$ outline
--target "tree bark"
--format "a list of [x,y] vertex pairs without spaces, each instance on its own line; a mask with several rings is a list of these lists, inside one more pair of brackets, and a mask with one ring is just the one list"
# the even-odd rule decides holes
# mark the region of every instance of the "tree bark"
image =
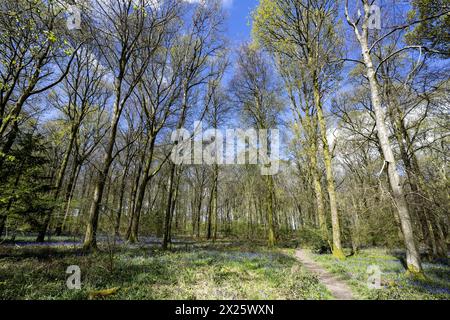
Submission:
[[119,200],[117,208],[117,212],[115,224],[114,229],[114,233],[116,237],[120,236],[120,228],[121,218],[123,207],[123,202],[125,194],[126,184],[126,179],[128,175],[128,168],[126,168],[124,174],[123,174],[119,193]]
[[76,183],[78,180],[81,169],[81,165],[80,165],[75,176],[75,178],[73,182],[73,185],[66,199],[66,206],[64,220],[63,218],[62,231],[63,231],[67,229],[67,219],[69,214],[70,206],[71,208],[71,203],[74,197],[75,191]]
[[103,158],[103,167],[98,174],[97,180],[95,186],[93,199],[89,210],[88,223],[87,222],[85,237],[83,247],[85,250],[96,249],[97,245],[96,236],[101,203],[106,181],[112,161],[112,156],[114,148],[120,116],[123,108],[120,105],[120,94],[116,98],[114,109],[114,116],[113,114],[107,148]]
[[318,162],[317,158],[318,152],[316,132],[316,124],[306,111],[304,124],[308,139],[308,155],[310,162],[311,173],[314,191],[316,200],[317,214],[320,229],[323,240],[328,241],[328,231],[323,200],[323,195],[322,186],[320,181],[320,177],[318,169]]
[[438,225],[431,207],[431,203],[427,204],[425,198],[431,198],[431,195],[426,185],[416,156],[413,149],[412,142],[404,122],[404,117],[396,102],[391,94],[391,88],[387,88],[386,93],[387,100],[389,101],[389,114],[394,130],[396,139],[400,149],[400,154],[406,170],[409,185],[413,194],[414,204],[416,208],[422,231],[425,243],[434,258],[439,259],[447,257],[447,246],[445,242],[445,238],[442,238],[439,232],[437,232],[433,226]]
[[169,239],[170,235],[170,226],[171,212],[173,193],[173,187],[175,175],[175,164],[172,163],[171,166],[168,188],[168,197],[165,215],[164,226],[164,233],[163,237],[162,248],[163,250],[167,250],[168,248]]
[[[355,33],[360,44],[363,58],[366,69],[366,73],[369,83],[371,94],[371,101],[375,116],[378,137],[387,168],[389,180],[392,192],[393,199],[397,208],[406,249],[406,254],[407,268],[410,273],[419,275],[423,273],[420,256],[417,247],[414,236],[410,213],[405,197],[402,184],[400,180],[400,176],[397,170],[396,162],[394,156],[389,140],[389,136],[385,121],[385,112],[381,104],[381,98],[375,71],[369,50],[368,41],[368,28],[366,20],[363,26],[363,34],[360,35],[358,29],[354,29]],[[365,1],[365,11],[370,12],[369,4]]]
[[64,229],[65,224],[69,213],[71,200],[73,196],[75,186],[78,179],[79,173],[81,168],[81,164],[75,159],[69,178],[68,184],[67,184],[65,200],[64,213],[64,217],[58,221],[58,225],[57,225],[55,233],[57,236],[61,235],[61,234]]
[[344,259],[345,257],[342,249],[341,240],[341,232],[337,205],[334,176],[333,173],[331,155],[327,136],[326,121],[324,117],[319,84],[317,79],[314,75],[313,85],[314,97],[317,114],[321,137],[324,161],[326,171],[327,189],[329,197],[332,226],[332,235],[333,241],[332,252],[334,256],[340,259]]
[[[65,154],[59,171],[57,175],[54,191],[53,200],[57,202],[62,185],[65,174],[69,161],[72,151],[78,129],[71,129],[71,136],[68,147]],[[42,227],[41,227],[36,240],[38,242],[43,242],[45,238],[47,231],[54,209],[48,211],[45,217]]]
[[210,199],[208,211],[208,220],[207,235],[207,239],[210,240],[212,236],[212,223],[213,219],[217,219],[217,201],[218,193],[217,195],[218,174],[218,165],[214,163],[213,183],[210,196]]
[[6,223],[7,217],[6,215],[0,215],[0,239],[4,231]]
[[134,210],[131,228],[131,233],[129,238],[130,242],[134,242],[138,241],[138,233],[140,216],[142,209],[143,202],[148,184],[151,180],[153,176],[150,173],[153,157],[153,153],[155,138],[152,136],[150,139],[150,146],[149,155],[146,156],[147,159],[145,165],[143,176],[141,182],[138,189],[137,196],[135,202]]
[[131,213],[129,222],[125,237],[126,240],[132,243],[136,242],[138,240],[134,238],[132,236],[133,225],[134,227],[136,217],[135,214],[136,213],[135,209],[137,194],[141,177],[142,169],[142,163],[144,162],[145,156],[145,150],[139,163],[138,167],[131,192],[129,202],[129,212]]
[[268,235],[268,247],[271,248],[275,245],[276,239],[275,241],[274,220],[274,186],[273,177],[271,176],[267,176],[266,179],[268,189],[267,208],[267,213],[268,231],[267,229]]

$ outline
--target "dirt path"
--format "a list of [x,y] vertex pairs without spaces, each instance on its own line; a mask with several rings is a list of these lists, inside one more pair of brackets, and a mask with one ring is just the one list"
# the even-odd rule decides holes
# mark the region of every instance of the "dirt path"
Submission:
[[323,268],[317,263],[312,260],[304,249],[298,249],[295,254],[296,258],[301,262],[306,269],[318,276],[320,282],[325,285],[328,290],[329,290],[336,300],[353,300],[354,298],[350,289],[347,284],[330,273]]

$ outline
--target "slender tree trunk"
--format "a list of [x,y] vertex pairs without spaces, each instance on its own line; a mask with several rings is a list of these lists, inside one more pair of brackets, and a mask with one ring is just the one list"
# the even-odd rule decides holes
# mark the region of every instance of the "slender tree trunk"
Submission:
[[[316,203],[316,210],[315,214],[310,215],[311,220],[314,224],[318,220],[319,227],[322,239],[328,242],[328,233],[327,224],[323,200],[323,195],[318,166],[318,157],[317,134],[317,118],[310,115],[311,107],[308,103],[305,107],[304,117],[302,117],[299,112],[294,110],[293,113],[298,115],[300,122],[303,126],[306,138],[306,143],[307,147],[306,152],[310,163],[310,167],[309,165],[312,181],[312,185],[314,192]],[[290,89],[289,93],[293,102],[294,107],[295,105],[295,99]]]
[[311,173],[313,185],[316,201],[317,211],[317,215],[319,223],[319,227],[321,231],[322,237],[325,241],[328,241],[328,232],[324,207],[323,198],[322,186],[320,180],[317,161],[317,141],[310,141],[310,147],[309,156],[311,167]]
[[[369,81],[372,106],[375,114],[377,131],[378,137],[383,154],[385,162],[387,166],[388,175],[394,201],[397,209],[405,244],[407,265],[408,271],[413,274],[422,274],[423,272],[419,252],[415,241],[410,212],[406,201],[399,173],[398,174],[395,158],[389,140],[389,135],[385,120],[385,112],[381,104],[381,97],[371,56],[370,55],[368,43],[368,30],[366,25],[363,30],[363,36],[356,30],[358,39],[360,43],[363,57],[366,68],[367,77]],[[365,4],[365,11],[370,10],[368,4]]]
[[156,213],[156,236],[158,239],[162,237],[163,237],[164,231],[164,215],[163,215],[161,206],[157,212]]
[[78,181],[79,176],[81,169],[81,162],[80,162],[74,178],[71,178],[70,181],[67,191],[66,198],[65,214],[62,223],[61,229],[63,232],[66,228],[67,219],[69,214],[70,209],[72,200],[74,196],[77,181]]
[[64,210],[64,215],[63,219],[59,219],[58,222],[55,232],[57,236],[61,235],[62,232],[67,218],[70,206],[71,199],[73,194],[81,167],[81,166],[80,162],[76,160],[76,157],[75,157],[71,172],[69,176],[69,178],[66,190]]
[[[407,130],[403,119],[404,117],[401,111],[397,105],[389,105],[389,115],[394,128],[396,138],[400,148],[400,154],[405,167],[410,187],[413,194],[414,202],[421,226],[424,239],[427,246],[432,253],[433,257],[438,259],[447,257],[447,250],[444,237],[443,239],[433,226],[436,225],[434,214],[429,203],[427,205],[425,198],[431,198],[431,195],[426,185],[416,156],[413,149],[411,140]],[[391,96],[389,87],[386,96],[391,103],[394,97]]]
[[[199,192],[198,195],[198,200],[196,209],[196,213],[194,221],[194,225],[197,227],[195,228],[196,232],[196,237],[199,238],[200,238],[200,226],[201,214],[201,210],[203,202],[203,186],[200,186]],[[194,232],[195,235],[195,231]]]
[[195,230],[196,222],[195,224],[196,219],[195,218],[196,212],[195,207],[196,209],[197,198],[194,194],[193,196],[193,200],[191,202],[191,224],[192,226],[191,231],[191,235],[193,238],[195,234]]
[[[57,202],[61,189],[66,171],[72,151],[76,136],[78,132],[77,126],[71,130],[71,136],[68,147],[66,151],[59,171],[57,175],[54,191],[53,200]],[[50,209],[46,215],[42,226],[38,234],[36,241],[39,242],[43,242],[53,213],[53,209]],[[60,210],[59,208],[56,210]]]
[[217,197],[218,171],[218,165],[214,163],[213,184],[211,189],[210,198],[208,209],[208,218],[207,235],[207,239],[210,240],[212,235],[212,221],[217,218]]
[[351,198],[352,206],[351,210],[353,220],[352,241],[352,250],[353,254],[357,254],[359,250],[360,240],[360,236],[359,238],[360,232],[360,227],[358,211],[359,207],[353,194],[350,195]]
[[104,211],[109,211],[114,208],[114,205],[110,206],[110,201],[111,193],[113,196],[113,203],[114,201],[114,181],[117,180],[113,178],[112,173],[113,171],[114,173],[114,169],[113,167],[111,174],[108,174],[108,177],[106,181],[106,185],[105,188],[106,190],[103,203],[102,205],[102,209],[104,209]]
[[199,238],[200,238],[200,234],[201,228],[200,230],[201,220],[201,216],[202,202],[202,197],[200,194],[200,196],[197,209],[196,224],[196,228],[197,232],[196,237]]
[[85,237],[83,247],[85,250],[96,249],[97,245],[96,235],[97,231],[100,208],[106,182],[112,161],[112,157],[117,133],[118,125],[122,109],[120,106],[120,96],[119,94],[115,101],[114,113],[111,124],[109,140],[103,159],[103,167],[98,174],[97,180],[95,186],[93,198],[89,211],[88,224],[87,222]]
[[214,194],[214,187],[212,187],[211,190],[210,194],[208,207],[207,222],[207,240],[210,240],[211,236],[212,224],[212,206]]
[[327,135],[326,125],[326,121],[324,117],[319,84],[317,78],[314,77],[313,91],[317,114],[321,137],[326,172],[327,188],[329,198],[331,215],[333,242],[332,251],[334,256],[340,259],[344,259],[345,257],[342,249],[341,240],[341,232],[337,204],[334,177],[332,167],[332,162]]
[[129,170],[126,170],[122,177],[122,179],[119,194],[119,200],[117,208],[117,212],[114,230],[114,233],[116,237],[120,235],[120,226],[122,213],[123,207],[123,202],[125,194],[126,185],[127,171]]
[[2,214],[1,216],[0,214],[0,239],[4,231],[6,223],[7,217],[7,216]]
[[271,248],[275,245],[275,241],[274,220],[274,186],[273,177],[271,176],[267,176],[268,195],[267,202],[267,207],[268,235],[268,247]]
[[218,214],[217,205],[215,211],[214,230],[213,237],[213,241],[214,243],[217,239],[218,229],[218,222],[219,218]]
[[150,148],[149,155],[146,156],[147,160],[146,161],[142,179],[141,178],[141,183],[139,186],[135,203],[133,216],[131,229],[131,233],[129,239],[132,243],[138,241],[138,233],[140,216],[142,209],[143,201],[145,197],[147,186],[151,179],[150,171],[152,163],[153,157],[153,152],[155,139],[152,136],[150,143]]
[[179,194],[179,188],[181,176],[181,175],[176,169],[175,174],[176,176],[175,191],[172,202],[170,210],[169,228],[168,237],[168,242],[171,243],[172,241],[172,224],[174,219],[174,215],[177,209],[177,205]]
[[142,169],[142,163],[144,162],[145,156],[146,155],[143,155],[140,163],[139,163],[135,178],[135,180],[131,191],[130,198],[130,207],[129,212],[131,213],[129,222],[125,238],[130,242],[133,243],[137,241],[137,239],[133,237],[132,231],[134,226],[136,222],[135,221],[136,218],[135,213],[136,213],[135,209],[137,194],[141,177]]
[[175,175],[175,164],[172,163],[171,165],[169,181],[168,188],[168,197],[165,215],[164,226],[164,231],[162,247],[163,251],[168,249],[169,238],[170,232],[170,224],[171,212],[173,193],[173,187]]
[[249,239],[249,241],[252,237],[252,224],[251,205],[251,200],[250,193],[249,193],[247,194],[246,195],[247,201],[245,201],[246,207],[245,205],[247,220],[247,239]]

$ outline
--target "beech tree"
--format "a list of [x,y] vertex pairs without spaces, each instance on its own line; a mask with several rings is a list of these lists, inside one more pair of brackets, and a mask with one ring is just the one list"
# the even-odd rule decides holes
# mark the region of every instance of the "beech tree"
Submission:
[[[334,80],[339,73],[340,64],[336,63],[339,57],[339,51],[341,42],[336,32],[337,2],[330,0],[305,1],[276,0],[278,1],[262,1],[257,10],[254,17],[255,22],[253,33],[261,45],[281,59],[289,59],[289,63],[294,63],[297,67],[304,70],[299,78],[289,80],[294,82],[288,84],[296,86],[295,81],[311,82],[310,90],[312,94],[312,98],[320,131],[320,140],[324,158],[333,234],[333,241],[332,250],[335,257],[344,258],[342,250],[340,225],[337,205],[336,192],[332,164],[332,157],[328,137],[327,125],[324,114],[324,97],[333,85]],[[320,201],[318,199],[318,209],[322,230],[325,230],[324,221]],[[317,185],[316,193],[320,198],[320,191]],[[314,146],[311,152],[315,153]]]
[[[250,123],[258,129],[267,130],[275,127],[279,121],[278,114],[281,110],[283,106],[279,98],[280,88],[279,83],[272,78],[272,71],[267,61],[262,52],[248,45],[240,48],[237,66],[237,71],[231,83],[231,89],[236,101],[241,107],[243,112],[244,120]],[[265,177],[267,190],[265,209],[267,213],[268,229],[268,247],[274,246],[276,239],[274,224],[274,217],[275,193],[273,176],[268,175]]]
[[104,155],[103,165],[99,172],[89,213],[89,220],[87,225],[84,243],[84,249],[96,248],[96,235],[99,211],[107,178],[113,159],[113,155],[119,122],[123,111],[134,90],[140,81],[146,69],[151,58],[160,46],[164,31],[164,27],[174,18],[177,6],[173,1],[166,1],[162,6],[155,6],[153,1],[140,1],[138,5],[132,0],[126,1],[99,1],[94,3],[92,7],[96,9],[96,14],[92,15],[93,22],[91,31],[95,36],[97,44],[96,48],[101,62],[106,64],[113,76],[114,90],[114,99],[109,136]]

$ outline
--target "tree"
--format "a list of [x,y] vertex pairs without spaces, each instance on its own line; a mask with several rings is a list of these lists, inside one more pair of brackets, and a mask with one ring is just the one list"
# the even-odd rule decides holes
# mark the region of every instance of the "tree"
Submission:
[[[53,191],[54,202],[58,201],[67,169],[70,159],[73,155],[73,150],[79,138],[79,131],[83,123],[91,112],[104,109],[107,99],[108,90],[105,82],[106,71],[93,57],[88,47],[84,47],[76,52],[74,60],[66,77],[62,84],[61,90],[54,90],[50,96],[50,100],[54,107],[62,112],[67,120],[69,129],[68,144],[58,171]],[[52,214],[51,210],[46,218],[38,235],[37,239],[38,243],[43,241],[49,225]],[[57,219],[56,235],[59,235],[62,230],[62,219],[60,215]]]
[[156,143],[162,130],[166,128],[168,122],[175,112],[177,102],[180,96],[182,82],[180,68],[183,62],[174,53],[174,47],[177,43],[178,38],[174,29],[175,25],[166,26],[165,35],[160,47],[156,52],[145,73],[144,73],[135,93],[136,99],[141,108],[145,118],[145,129],[146,145],[148,145],[148,151],[143,152],[144,165],[142,177],[139,184],[131,218],[130,227],[130,232],[127,237],[130,242],[135,242],[138,238],[138,229],[140,216],[147,186],[155,175],[161,170],[167,159],[159,163],[156,167],[152,169],[152,165],[154,165],[154,151]]
[[51,177],[48,173],[48,167],[49,163],[47,153],[49,151],[42,134],[36,134],[33,127],[29,127],[27,131],[19,134],[17,138],[18,143],[12,148],[11,153],[6,160],[1,168],[1,172],[6,171],[10,172],[5,176],[9,178],[1,183],[0,188],[0,235],[2,234],[8,218],[11,224],[16,230],[29,231],[34,231],[38,230],[49,211],[53,209],[53,203],[49,192],[51,189]]
[[376,73],[378,69],[374,67],[372,47],[384,37],[381,37],[369,44],[369,20],[371,12],[370,8],[370,4],[368,0],[363,0],[364,10],[364,16],[355,22],[350,18],[348,10],[348,1],[346,2],[345,11],[346,18],[348,23],[351,27],[361,47],[362,61],[370,87],[371,97],[371,102],[375,115],[378,139],[381,147],[385,162],[383,166],[387,170],[393,198],[397,208],[405,243],[407,258],[407,268],[410,273],[419,275],[423,272],[419,253],[414,236],[411,218],[410,210],[407,203],[391,144],[389,140],[389,135],[385,120],[385,111],[382,106],[381,95]]
[[[221,84],[226,69],[228,65],[227,57],[218,57],[211,68],[218,68],[217,74],[219,75],[216,79],[212,79],[208,85],[208,92],[205,103],[210,105],[207,106],[207,113],[206,117],[212,128],[216,130],[226,121],[226,116],[230,113],[231,108],[227,94]],[[212,236],[215,241],[217,234],[218,206],[219,175],[220,175],[219,161],[213,164],[212,183],[208,208],[207,233],[207,240],[211,239]],[[215,147],[214,155],[217,161],[222,156]],[[213,220],[214,222],[214,232],[213,229]]]
[[[337,2],[332,0],[299,1],[285,0],[261,1],[261,2],[254,16],[254,27],[253,31],[256,41],[281,60],[288,59],[288,63],[281,63],[281,67],[293,63],[300,69],[304,71],[296,74],[302,77],[287,81],[301,81],[311,83],[312,100],[315,108],[320,134],[320,138],[324,159],[333,233],[333,243],[332,247],[333,255],[341,259],[345,257],[342,250],[340,225],[337,205],[336,190],[332,166],[332,157],[327,135],[327,126],[324,114],[324,94],[333,87],[334,81],[340,70],[340,64],[337,62],[341,43],[336,32],[337,16]],[[319,217],[323,216],[320,212],[320,201],[318,201]],[[316,186],[316,194],[321,193]],[[324,220],[321,225],[324,231]]]
[[450,56],[450,36],[450,0],[414,0],[412,3],[412,9],[409,14],[411,20],[407,23],[418,22],[410,33],[406,35],[406,40],[412,45],[421,45],[438,54],[448,57]]
[[[72,47],[62,25],[66,22],[62,14],[63,8],[52,1],[39,1],[21,0],[12,2],[2,2],[0,12],[1,35],[0,40],[0,55],[2,60],[0,64],[0,153],[0,167],[12,148],[18,134],[23,109],[29,99],[52,88],[63,80],[67,74],[75,53],[79,45]],[[59,74],[53,70],[62,70]]]
[[[280,88],[279,84],[273,77],[273,72],[262,52],[246,44],[240,48],[237,64],[237,69],[230,85],[232,93],[236,102],[240,105],[244,118],[243,120],[253,125],[257,129],[265,130],[274,128],[279,120],[278,115],[283,107],[282,101],[280,99]],[[271,247],[275,245],[274,211],[275,193],[273,176],[267,174],[266,179],[266,204],[268,227],[268,246]]]
[[[192,13],[189,21],[186,27],[187,31],[186,36],[181,37],[179,45],[174,48],[179,56],[181,62],[180,67],[182,80],[181,87],[181,93],[178,108],[175,113],[176,129],[181,129],[186,123],[189,117],[194,110],[200,115],[196,120],[203,120],[206,113],[206,106],[201,106],[196,110],[192,106],[196,106],[196,98],[198,98],[198,91],[205,87],[210,81],[219,78],[222,74],[211,68],[210,61],[220,56],[224,46],[224,42],[221,36],[221,29],[223,21],[223,17],[220,1],[212,0],[198,5]],[[164,234],[162,248],[166,251],[171,236],[172,212],[174,197],[174,190],[176,178],[176,165],[170,162],[170,172],[168,182],[168,193],[164,224]]]
[[[109,171],[113,161],[113,155],[119,122],[124,108],[145,71],[152,56],[160,46],[165,26],[173,19],[176,7],[171,1],[165,2],[163,6],[154,7],[152,1],[142,1],[137,5],[131,0],[117,2],[112,1],[96,1],[93,8],[98,9],[96,14],[92,15],[91,32],[95,35],[97,51],[101,61],[106,64],[114,76],[114,102],[109,135],[103,158],[103,164],[99,171],[89,214],[89,220],[87,225],[84,243],[84,249],[91,249],[96,247],[96,239],[99,211]],[[115,32],[110,33],[111,29]]]

